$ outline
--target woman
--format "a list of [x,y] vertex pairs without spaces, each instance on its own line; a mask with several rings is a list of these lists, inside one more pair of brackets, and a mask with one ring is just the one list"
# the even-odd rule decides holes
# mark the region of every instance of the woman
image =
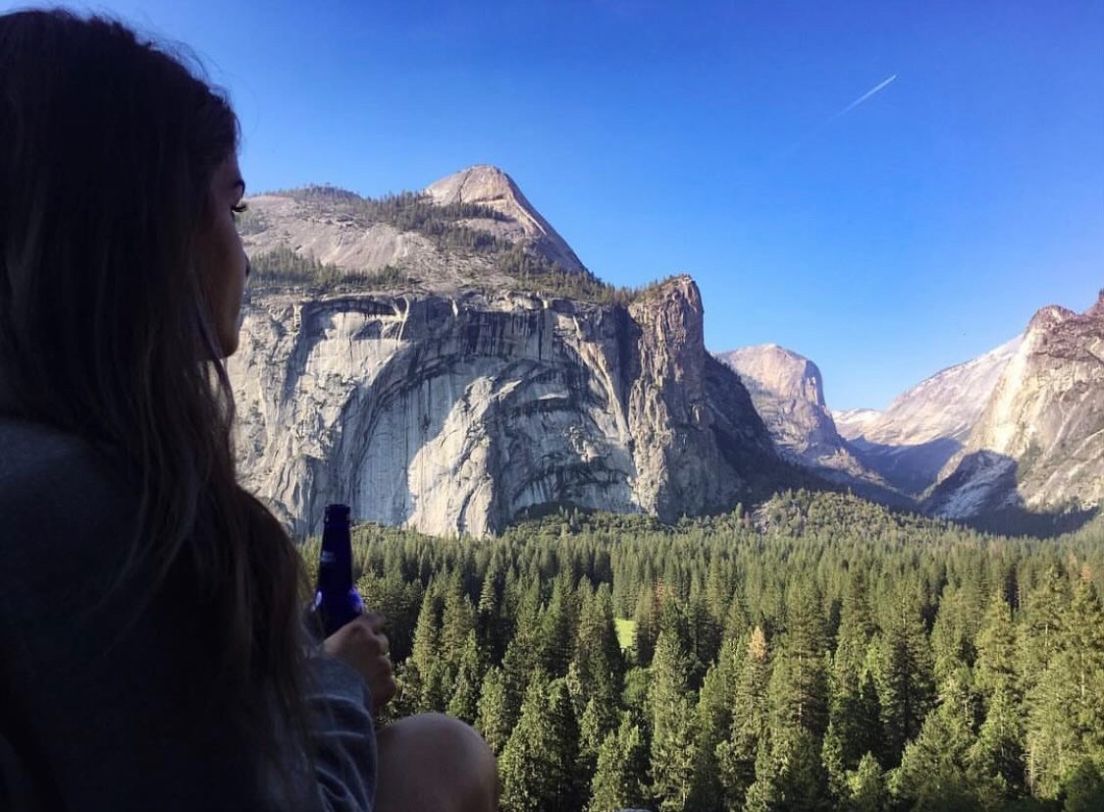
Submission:
[[29,11],[0,16],[0,735],[0,808],[107,810],[246,809],[489,809],[494,807],[494,760],[473,730],[443,716],[414,716],[374,733],[369,709],[387,702],[394,689],[379,618],[363,617],[312,649],[299,620],[309,585],[297,551],[273,515],[236,484],[231,437],[233,404],[223,359],[236,350],[243,288],[250,269],[233,222],[245,189],[236,162],[238,123],[227,102],[170,55],[115,22],[57,11]]

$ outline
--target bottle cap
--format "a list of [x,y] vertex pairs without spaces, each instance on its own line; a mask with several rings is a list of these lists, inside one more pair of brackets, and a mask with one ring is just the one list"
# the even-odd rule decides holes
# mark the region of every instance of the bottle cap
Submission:
[[343,504],[335,503],[327,506],[325,509],[324,521],[328,523],[333,522],[340,522],[349,523],[350,507]]

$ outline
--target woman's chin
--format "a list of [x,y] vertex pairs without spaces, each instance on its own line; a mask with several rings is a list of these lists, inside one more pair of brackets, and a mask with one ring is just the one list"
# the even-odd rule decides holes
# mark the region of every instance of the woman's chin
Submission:
[[233,355],[237,350],[239,346],[239,333],[237,328],[224,335],[220,335],[219,340],[222,358],[227,358]]

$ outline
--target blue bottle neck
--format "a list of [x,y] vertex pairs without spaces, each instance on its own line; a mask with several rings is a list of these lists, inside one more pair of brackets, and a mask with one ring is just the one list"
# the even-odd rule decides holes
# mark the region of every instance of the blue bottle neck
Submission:
[[318,589],[324,593],[345,592],[352,588],[352,560],[349,521],[326,521],[323,535],[318,576]]

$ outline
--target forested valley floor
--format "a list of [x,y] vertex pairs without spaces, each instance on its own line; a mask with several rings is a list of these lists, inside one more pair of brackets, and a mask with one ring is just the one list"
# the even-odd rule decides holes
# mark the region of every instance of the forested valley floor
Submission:
[[[941,809],[1104,809],[1104,522],[1097,520],[1076,533],[1044,541],[983,535],[949,524],[895,513],[846,495],[795,492],[777,496],[757,511],[663,526],[646,518],[564,512],[520,524],[498,538],[445,540],[367,524],[354,530],[354,575],[367,607],[385,616],[401,693],[387,711],[390,718],[425,711],[444,711],[475,725],[498,755],[504,810]],[[317,567],[318,539],[301,546],[311,573]]]

